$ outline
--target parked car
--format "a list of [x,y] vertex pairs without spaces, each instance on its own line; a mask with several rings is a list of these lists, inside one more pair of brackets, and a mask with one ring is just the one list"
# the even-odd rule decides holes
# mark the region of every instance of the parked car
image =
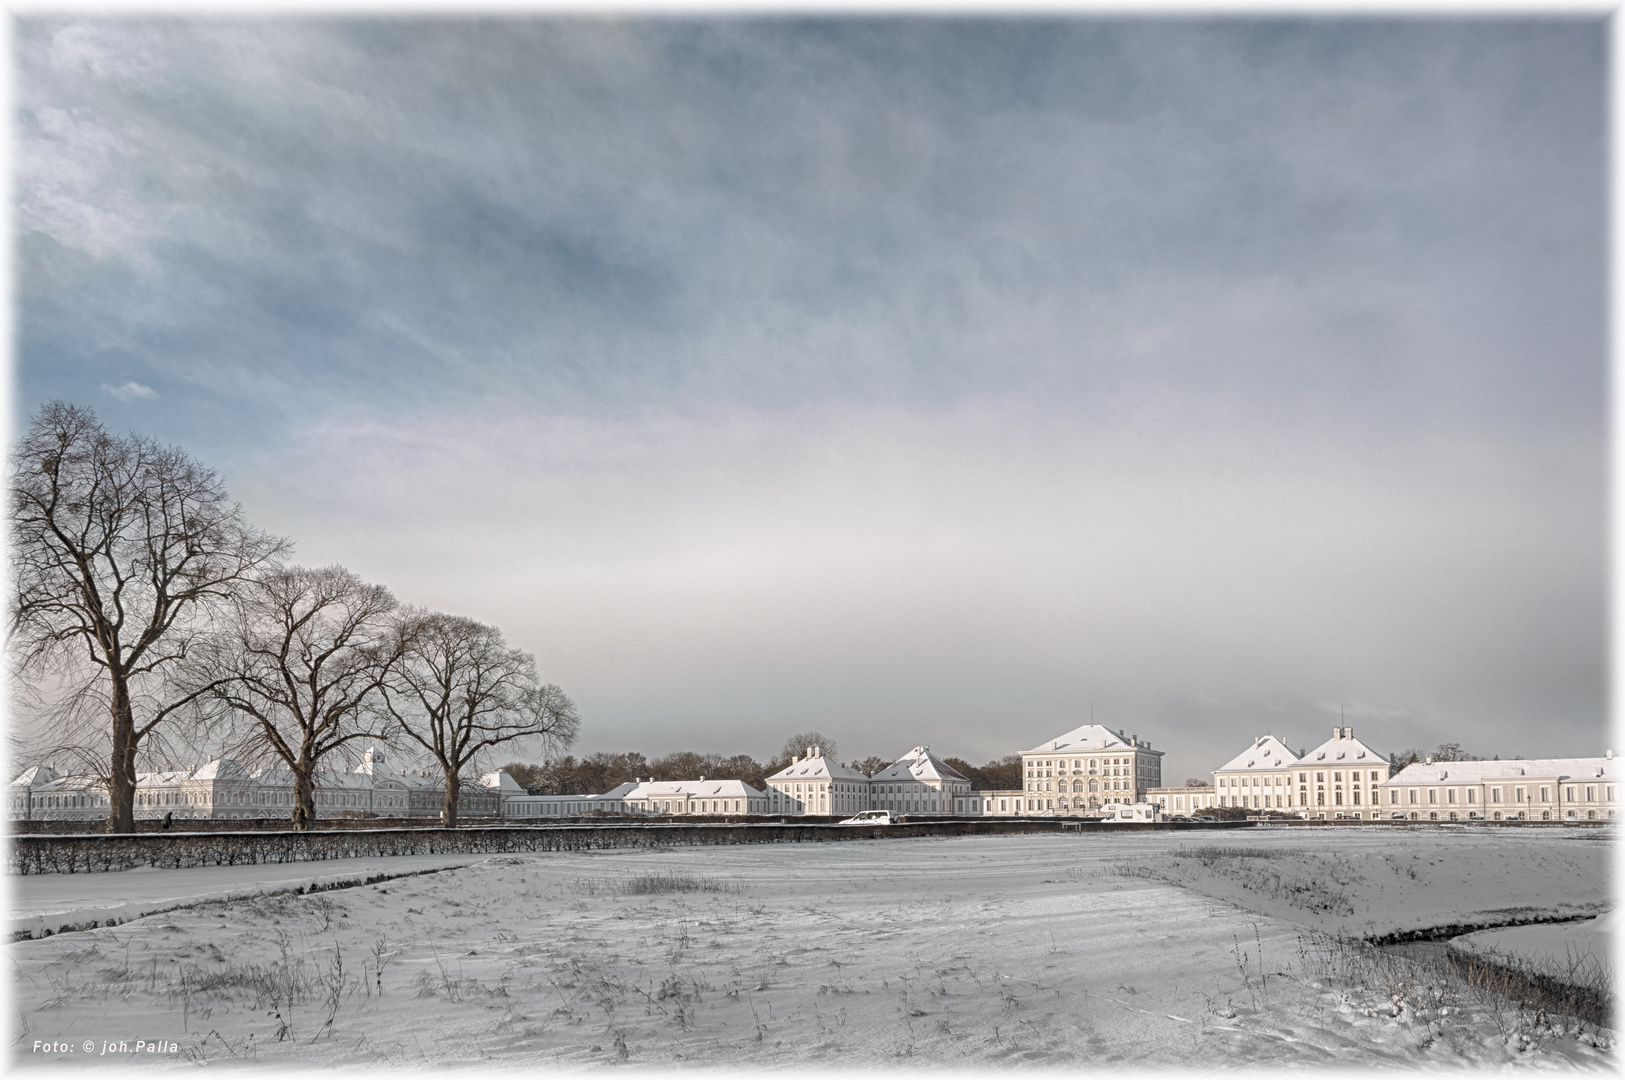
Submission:
[[896,823],[889,810],[868,810],[863,811],[852,817],[838,822],[839,825],[891,825]]

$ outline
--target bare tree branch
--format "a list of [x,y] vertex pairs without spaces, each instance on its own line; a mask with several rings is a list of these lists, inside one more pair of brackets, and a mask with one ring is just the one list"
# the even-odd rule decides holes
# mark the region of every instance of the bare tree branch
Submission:
[[455,827],[463,773],[482,762],[491,748],[520,740],[531,740],[549,754],[572,743],[580,726],[574,705],[558,686],[540,683],[532,655],[507,647],[500,631],[467,618],[409,608],[398,622],[396,657],[383,684],[383,701],[404,736],[421,745],[442,768],[445,780],[444,821]]
[[291,770],[294,790],[293,826],[307,830],[314,823],[316,772],[330,754],[345,759],[353,744],[365,738],[389,742],[393,735],[388,713],[381,709],[380,685],[399,644],[388,617],[398,604],[386,587],[368,584],[341,565],[322,568],[283,567],[270,570],[249,582],[239,595],[234,624],[197,658],[193,682],[210,687],[209,698],[234,723],[236,752],[248,760],[275,760]]
[[19,683],[51,685],[42,745],[88,766],[88,758],[106,756],[107,766],[93,771],[108,782],[111,806],[109,832],[133,832],[137,754],[163,753],[162,727],[202,691],[178,678],[189,652],[204,638],[247,576],[287,554],[288,542],[250,527],[214,473],[181,450],[135,435],[120,438],[108,432],[91,410],[58,401],[41,408],[10,461],[13,589],[8,655]]

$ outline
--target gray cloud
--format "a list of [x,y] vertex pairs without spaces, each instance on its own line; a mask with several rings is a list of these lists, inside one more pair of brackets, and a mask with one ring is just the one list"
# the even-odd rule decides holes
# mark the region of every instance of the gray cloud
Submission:
[[23,17],[15,29],[19,405],[121,385],[163,385],[130,419],[221,464],[254,514],[298,537],[306,560],[352,562],[410,598],[496,619],[583,686],[601,744],[737,740],[760,724],[822,727],[851,744],[885,712],[911,731],[935,727],[981,752],[1012,714],[1062,724],[1088,708],[1215,752],[1258,725],[1325,724],[1337,705],[1404,745],[1451,736],[1516,753],[1533,717],[1580,749],[1596,741],[1603,717],[1606,23],[1600,19],[1313,20],[113,19]]

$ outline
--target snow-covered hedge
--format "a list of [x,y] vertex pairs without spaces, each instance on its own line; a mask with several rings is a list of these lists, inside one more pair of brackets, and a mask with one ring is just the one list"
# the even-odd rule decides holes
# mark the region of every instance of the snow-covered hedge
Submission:
[[931,821],[880,827],[848,827],[826,824],[732,823],[704,824],[650,823],[556,826],[510,826],[449,829],[421,828],[295,832],[174,833],[123,835],[31,835],[11,837],[11,872],[16,874],[89,873],[148,867],[168,868],[297,862],[399,855],[541,851],[650,846],[835,841],[878,837],[1057,831],[1059,819],[971,821]]

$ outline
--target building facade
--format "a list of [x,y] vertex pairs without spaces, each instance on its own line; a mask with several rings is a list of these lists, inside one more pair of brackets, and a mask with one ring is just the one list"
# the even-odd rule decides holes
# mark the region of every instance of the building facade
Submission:
[[1090,723],[1074,729],[1021,754],[1024,782],[1022,814],[1073,816],[1094,813],[1107,803],[1142,803],[1148,791],[1160,787],[1162,751],[1153,750],[1148,742]]
[[[292,771],[279,767],[248,769],[230,758],[215,758],[194,769],[138,773],[134,809],[137,820],[257,820],[291,818],[295,799]],[[369,749],[355,771],[319,770],[315,776],[314,805],[315,817],[439,818],[444,806],[444,783],[440,773],[388,769],[382,749]],[[60,775],[48,764],[25,771],[11,784],[10,813],[13,820],[106,820],[110,810],[106,784],[96,777]],[[501,816],[503,798],[522,791],[507,773],[492,773],[477,783],[463,783],[458,814],[472,818]]]
[[1616,817],[1618,769],[1611,749],[1603,757],[1589,758],[1435,762],[1431,759],[1400,770],[1380,786],[1380,813],[1391,819],[1436,821],[1505,820],[1535,820],[1548,821],[1611,820]]
[[1218,807],[1289,810],[1296,805],[1293,770],[1300,758],[1274,735],[1267,734],[1255,738],[1252,746],[1214,771],[1214,790]]
[[803,756],[793,757],[791,764],[766,779],[767,813],[778,815],[848,816],[873,807],[871,801],[871,778],[856,770],[840,764],[824,755],[821,747],[809,747]]
[[967,805],[973,801],[969,780],[930,752],[929,746],[921,745],[912,749],[891,765],[868,778],[869,804],[861,809],[887,810],[897,815],[912,814],[952,814],[956,805]]
[[1159,806],[1165,815],[1175,817],[1199,816],[1217,808],[1219,804],[1219,795],[1211,785],[1200,787],[1162,788],[1149,789],[1145,794],[1146,800]]

